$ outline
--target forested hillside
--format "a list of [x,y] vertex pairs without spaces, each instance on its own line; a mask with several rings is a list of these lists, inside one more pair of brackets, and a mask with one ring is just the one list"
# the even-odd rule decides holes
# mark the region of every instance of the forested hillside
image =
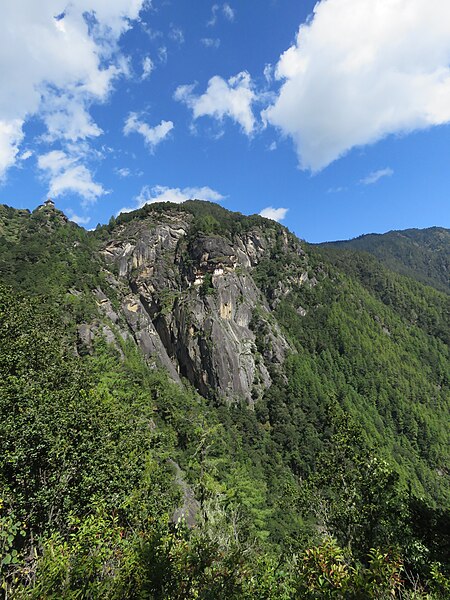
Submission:
[[450,451],[448,423],[450,414],[449,295],[393,271],[369,254],[307,246],[279,224],[256,216],[246,217],[206,202],[192,201],[180,205],[154,204],[124,215],[90,233],[78,227],[50,204],[30,213],[0,206],[0,538],[2,590],[10,598],[233,598],[237,599],[340,598],[448,598],[450,593]]
[[433,227],[426,229],[411,229],[400,231],[393,231],[383,234],[374,234],[364,235],[351,240],[326,243],[322,247],[331,247],[336,249],[366,251],[378,258],[383,264],[394,271],[414,278],[441,291],[450,293],[450,231],[444,228]]

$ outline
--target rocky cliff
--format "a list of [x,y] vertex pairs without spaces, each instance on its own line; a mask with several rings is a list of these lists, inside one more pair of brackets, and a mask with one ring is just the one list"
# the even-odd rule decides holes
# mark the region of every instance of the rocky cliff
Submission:
[[[116,309],[112,307],[107,290],[95,290],[97,301],[106,319],[121,325],[123,335],[131,335],[147,358],[166,368],[173,379],[186,378],[205,398],[213,395],[228,401],[254,403],[271,383],[271,375],[284,361],[289,345],[271,313],[277,294],[264,294],[255,282],[254,271],[278,249],[303,257],[303,252],[299,242],[280,226],[267,227],[268,222],[262,219],[236,233],[221,232],[220,224],[203,223],[189,211],[168,207],[163,211],[147,211],[146,216],[124,222],[119,219],[107,236],[101,248],[107,280],[114,290]],[[299,285],[307,280],[306,270],[296,275]],[[264,348],[257,346],[257,335],[265,337]]]

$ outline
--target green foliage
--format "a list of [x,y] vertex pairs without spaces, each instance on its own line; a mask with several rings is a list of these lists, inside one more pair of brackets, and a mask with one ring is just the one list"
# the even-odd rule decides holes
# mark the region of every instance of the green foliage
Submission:
[[2,498],[0,498],[0,569],[8,568],[19,563],[20,555],[16,547],[19,538],[24,538],[26,534],[25,528],[25,524],[15,519],[11,511],[6,509]]
[[0,387],[0,409],[2,417],[0,428],[0,480],[7,498],[14,499],[15,509],[34,531],[59,526],[67,513],[75,508],[82,510],[89,505],[93,496],[100,495],[113,506],[123,501],[124,493],[136,486],[140,480],[145,459],[153,443],[148,431],[153,415],[153,405],[139,393],[127,396],[126,403],[120,396],[120,388],[112,390],[104,379],[94,383],[91,376],[71,353],[63,354],[52,314],[41,315],[37,303],[4,296],[0,300],[0,310],[2,343],[1,364],[3,376]]
[[349,241],[335,242],[323,244],[323,247],[328,248],[364,251],[372,254],[390,269],[403,275],[407,275],[411,277],[446,293],[450,292],[449,281],[450,259],[450,230],[433,226],[427,229],[411,229],[400,231],[392,231],[385,234],[376,234],[364,235]]
[[316,471],[308,479],[302,492],[303,510],[312,511],[322,530],[335,537],[340,545],[345,546],[355,557],[363,559],[372,547],[379,547],[408,542],[407,509],[404,495],[398,485],[398,475],[364,442],[360,430],[346,417],[336,419],[335,432],[331,438],[329,446],[319,456]]
[[61,306],[61,315],[68,309],[70,317],[77,322],[93,312],[95,305],[90,294],[79,295],[77,303],[75,295],[67,295],[69,290],[88,291],[104,282],[100,273],[100,262],[96,256],[97,241],[84,230],[66,219],[63,213],[54,208],[39,208],[31,213],[0,207],[0,237],[0,282],[28,294],[46,296],[49,302]]
[[[136,510],[158,513],[172,507],[177,495],[171,484],[170,468],[164,462],[164,455],[156,452],[158,445],[164,445],[162,434],[153,433],[154,403],[151,396],[159,391],[170,394],[170,387],[161,375],[151,373],[132,357],[123,364],[121,377],[118,371],[108,373],[104,369],[108,363],[117,366],[117,361],[104,349],[98,348],[96,368],[87,371],[73,355],[63,353],[64,333],[55,326],[55,316],[42,309],[39,302],[13,295],[10,289],[0,288],[0,364],[2,375],[0,386],[0,494],[9,510],[7,516],[2,517],[2,537],[5,531],[4,565],[14,562],[7,558],[14,555],[7,544],[17,544],[13,551],[35,553],[38,537],[56,533],[64,536],[71,528],[72,519],[87,513],[98,497],[108,509],[119,509],[131,519],[137,518]],[[27,536],[17,535],[14,528],[19,521],[26,524]],[[7,582],[14,572],[7,569]],[[141,503],[130,504],[131,500],[141,499]],[[149,387],[143,392],[141,386],[144,382]],[[95,377],[102,368],[102,377]],[[95,359],[89,359],[91,368]]]
[[352,600],[375,599],[379,600],[397,597],[402,587],[402,561],[392,553],[371,549],[367,556],[367,567],[357,564],[351,565],[341,549],[332,538],[328,538],[319,546],[306,550],[301,558],[298,585],[300,596],[306,600],[318,598],[328,599],[337,598],[345,598]]
[[212,234],[219,234],[232,239],[234,235],[243,233],[262,226],[269,230],[279,233],[285,231],[285,227],[257,215],[245,216],[238,212],[230,212],[219,205],[211,202],[195,200],[190,200],[178,205],[165,202],[149,204],[135,211],[128,213],[122,213],[115,219],[110,221],[106,229],[110,232],[116,227],[137,220],[143,220],[153,216],[157,218],[163,218],[168,215],[174,215],[178,213],[192,215],[193,219],[191,234],[200,232],[207,235]]
[[[209,203],[194,201],[178,206],[157,203],[118,217],[91,234],[67,222],[61,213],[50,207],[31,213],[0,207],[0,277],[11,287],[0,286],[0,554],[2,590],[11,598],[90,598],[213,599],[367,598],[442,599],[449,595],[449,442],[447,425],[449,409],[448,297],[391,271],[369,256],[319,249],[304,253],[301,244],[281,226],[256,216],[246,217]],[[284,363],[271,365],[272,384],[252,407],[239,403],[227,406],[203,398],[192,388],[176,384],[145,361],[135,344],[109,323],[114,339],[107,342],[99,334],[83,357],[76,353],[76,323],[102,322],[91,289],[100,287],[117,300],[103,274],[98,246],[113,232],[126,236],[128,224],[168,219],[181,214],[191,224],[187,239],[176,249],[189,267],[189,242],[203,236],[225,236],[228,241],[263,230],[267,249],[252,274],[273,310],[268,324],[262,306],[255,307],[252,323],[260,361],[270,352],[271,335],[281,326],[293,350]],[[158,317],[170,315],[179,293],[169,290],[158,299]],[[199,293],[205,297],[214,290],[207,274]],[[175,522],[175,511],[188,517]]]
[[365,288],[371,294],[392,310],[399,314],[407,323],[418,327],[428,334],[438,337],[448,345],[450,341],[450,298],[443,294],[408,277],[398,275],[389,270],[373,257],[367,254],[353,251],[333,251],[328,246],[318,249],[311,247],[312,253],[324,258],[334,264],[339,270],[358,280]]
[[[105,514],[101,506],[96,506],[93,513],[82,519],[69,515],[68,522],[70,532],[66,537],[56,530],[45,540],[41,556],[34,565],[36,584],[32,586],[26,583],[20,586],[16,596],[26,598],[121,598],[130,597],[134,580],[134,573],[137,568],[136,559],[131,542],[124,536],[124,529],[119,525],[117,516]],[[27,573],[25,568],[21,578],[25,579]]]
[[210,273],[206,273],[204,276],[202,283],[199,290],[201,296],[204,297],[214,294],[214,289],[212,285],[212,276]]
[[450,576],[444,574],[442,570],[442,564],[438,562],[433,562],[430,569],[431,581],[431,587],[437,595],[437,597],[448,598],[450,595]]
[[[272,416],[286,433],[280,433],[291,447],[291,458],[302,475],[310,468],[303,444],[294,441],[290,426],[305,431],[309,439],[306,445],[315,457],[327,432],[323,412],[333,398],[361,424],[367,438],[384,449],[385,458],[393,459],[403,482],[408,482],[417,496],[424,496],[445,505],[450,497],[450,482],[443,466],[450,461],[450,439],[446,424],[450,410],[450,361],[449,348],[444,342],[448,334],[448,320],[443,309],[447,297],[417,283],[417,290],[398,285],[398,303],[386,306],[375,294],[352,277],[345,275],[313,256],[318,262],[316,268],[322,275],[322,281],[316,286],[305,285],[295,288],[277,303],[276,315],[298,353],[286,363],[287,385],[281,380],[267,393],[268,412],[287,410],[291,416]],[[417,310],[423,291],[428,305],[422,307],[422,313],[441,315],[433,326],[413,323],[406,317],[408,304]],[[269,296],[276,287],[275,281],[267,280]],[[298,315],[298,305],[307,312],[305,316]],[[397,284],[402,283],[400,276],[393,274]],[[405,303],[399,300],[403,288]],[[313,429],[305,425],[312,418]]]

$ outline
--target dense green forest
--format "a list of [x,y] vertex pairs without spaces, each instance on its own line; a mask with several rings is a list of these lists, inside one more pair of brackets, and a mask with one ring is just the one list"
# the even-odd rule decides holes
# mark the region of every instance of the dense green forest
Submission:
[[426,229],[411,229],[400,231],[391,231],[385,234],[374,234],[364,235],[351,240],[327,243],[321,247],[331,247],[335,249],[364,251],[373,255],[381,261],[384,265],[401,274],[408,275],[441,291],[450,293],[450,231],[444,228],[434,227]]
[[[373,598],[444,599],[450,597],[450,451],[448,426],[450,413],[449,296],[415,279],[395,272],[367,253],[306,246],[281,226],[260,217],[245,217],[209,203],[189,202],[182,205],[152,205],[118,218],[90,233],[76,226],[50,205],[29,213],[0,206],[0,545],[1,589],[7,598],[93,598],[208,599]],[[183,274],[195,268],[198,242],[215,244],[214,269],[230,269],[222,275],[207,271],[198,287],[176,280],[148,311],[161,332],[164,318],[177,318],[180,303],[215,307],[221,277],[247,282],[249,296],[256,289],[250,325],[255,341],[250,351],[257,365],[266,364],[270,385],[254,384],[254,400],[225,401],[213,386],[201,395],[186,375],[179,383],[160,365],[142,353],[136,335],[128,335],[121,310],[149,265],[177,266]],[[120,266],[105,262],[105,249],[132,242],[168,219],[187,228],[172,254],[161,244],[145,265],[136,259],[124,276]],[[227,267],[228,253],[240,254],[249,235],[251,251],[260,242],[259,254],[252,264]],[[277,349],[276,331],[285,345],[283,360],[271,360]],[[79,334],[87,324],[93,334],[85,344]],[[214,335],[199,339],[205,347],[215,345]],[[100,312],[106,301],[111,312]]]

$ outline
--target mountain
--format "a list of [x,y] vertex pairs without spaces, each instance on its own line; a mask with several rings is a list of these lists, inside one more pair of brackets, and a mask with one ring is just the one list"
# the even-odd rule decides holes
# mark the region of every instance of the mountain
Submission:
[[443,228],[433,227],[426,229],[409,229],[401,231],[393,231],[383,234],[371,234],[361,236],[352,240],[324,243],[323,247],[344,250],[352,250],[368,252],[376,257],[388,268],[401,274],[409,276],[446,293],[450,293],[450,230]]
[[389,269],[369,254],[306,245],[281,225],[258,216],[245,217],[208,202],[190,201],[180,205],[153,204],[114,219],[90,233],[72,223],[49,202],[30,213],[0,206],[0,468],[3,588],[19,597],[152,598],[288,598],[346,597],[353,598],[411,597],[413,581],[433,598],[444,598],[448,581],[450,473],[449,414],[449,295]]

